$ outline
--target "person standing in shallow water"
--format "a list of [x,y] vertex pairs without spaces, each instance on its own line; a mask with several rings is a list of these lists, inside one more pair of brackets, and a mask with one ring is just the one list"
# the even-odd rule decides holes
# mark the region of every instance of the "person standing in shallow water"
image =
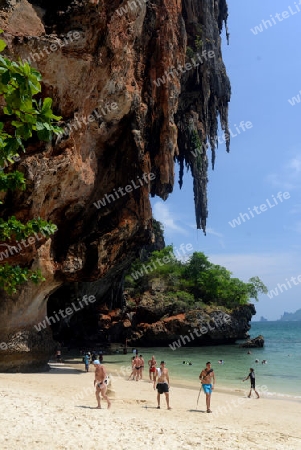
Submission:
[[207,413],[211,413],[212,412],[210,408],[211,394],[215,384],[215,376],[214,371],[211,367],[211,363],[207,361],[206,366],[207,367],[201,371],[199,378],[201,381],[204,392],[206,395],[206,401]]
[[253,368],[250,368],[250,371],[249,376],[242,380],[245,381],[249,379],[250,379],[251,384],[250,391],[248,397],[249,399],[251,396],[252,389],[253,389],[257,396],[257,398],[261,398],[260,397],[258,393],[255,388],[255,373]]

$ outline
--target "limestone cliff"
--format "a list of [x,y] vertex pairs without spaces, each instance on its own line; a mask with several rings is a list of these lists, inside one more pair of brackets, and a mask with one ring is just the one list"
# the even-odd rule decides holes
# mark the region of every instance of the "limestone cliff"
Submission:
[[[220,34],[227,17],[226,0],[141,0],[134,2],[108,0],[0,0],[0,23],[8,47],[5,52],[13,58],[26,59],[43,74],[43,95],[53,97],[55,113],[61,115],[64,134],[47,145],[32,141],[28,143],[27,152],[14,166],[26,174],[29,186],[24,193],[7,193],[1,212],[3,218],[13,214],[24,221],[38,215],[57,224],[58,232],[50,239],[37,239],[17,254],[6,259],[26,266],[41,269],[47,281],[37,287],[32,285],[25,286],[12,298],[2,293],[0,303],[0,359],[0,371],[43,364],[53,347],[51,328],[47,327],[38,332],[34,326],[47,316],[47,304],[68,298],[69,302],[86,295],[95,295],[98,304],[105,302],[110,309],[122,305],[122,275],[140,246],[151,243],[153,235],[149,193],[166,199],[174,186],[174,162],[180,161],[180,185],[185,164],[190,168],[193,176],[197,227],[205,229],[207,213],[207,161],[206,142],[211,145],[213,162],[219,116],[223,129],[227,132],[227,110],[230,94],[230,86],[222,60]],[[199,150],[193,156],[196,144]]]

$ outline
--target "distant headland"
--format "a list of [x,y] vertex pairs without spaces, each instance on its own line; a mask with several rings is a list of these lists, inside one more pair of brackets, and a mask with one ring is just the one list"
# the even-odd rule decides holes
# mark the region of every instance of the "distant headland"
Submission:
[[298,309],[295,313],[291,313],[285,312],[284,313],[278,321],[301,321],[301,309]]

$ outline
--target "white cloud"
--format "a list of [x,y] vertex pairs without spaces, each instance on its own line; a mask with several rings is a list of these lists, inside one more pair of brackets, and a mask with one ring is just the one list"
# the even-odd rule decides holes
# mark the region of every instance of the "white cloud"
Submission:
[[301,221],[298,221],[296,222],[290,226],[289,227],[285,227],[285,229],[296,232],[297,233],[301,234]]
[[223,237],[223,234],[220,233],[215,231],[211,228],[207,228],[206,230],[206,234],[210,234],[221,238]]
[[156,220],[160,221],[163,224],[165,233],[176,232],[187,235],[187,231],[177,224],[178,219],[175,214],[172,213],[167,205],[159,201],[157,201],[153,206],[153,214]]
[[240,278],[246,281],[253,276],[259,276],[265,284],[267,284],[268,288],[273,288],[278,282],[282,282],[287,277],[295,276],[297,274],[301,273],[300,266],[301,257],[296,252],[285,252],[273,254],[271,253],[229,254],[209,254],[209,260],[215,264],[218,264],[225,267],[233,273],[233,276]]
[[291,214],[301,214],[301,204],[299,203],[295,203],[297,204],[294,204],[292,208],[289,212]]
[[221,248],[225,249],[226,247],[224,242],[222,238],[223,238],[223,234],[218,232],[213,229],[209,227],[209,228],[206,229],[206,233],[207,235],[211,235],[215,236],[219,238],[218,241],[221,247]]
[[301,155],[296,155],[298,156],[290,160],[287,166],[287,168],[294,171],[294,175],[296,175],[300,174],[301,170]]
[[297,154],[286,163],[278,173],[272,173],[267,176],[267,182],[274,187],[282,189],[290,190],[299,189],[301,186],[301,181],[300,177],[301,171],[301,154]]

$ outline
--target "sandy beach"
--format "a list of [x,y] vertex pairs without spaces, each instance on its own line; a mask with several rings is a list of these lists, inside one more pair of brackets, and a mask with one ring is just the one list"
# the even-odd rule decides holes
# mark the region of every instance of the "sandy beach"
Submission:
[[128,381],[123,377],[116,376],[110,366],[108,371],[112,376],[112,389],[109,395],[112,401],[112,407],[108,411],[106,402],[102,401],[102,409],[95,409],[96,403],[93,387],[94,368],[87,374],[79,367],[65,364],[59,369],[52,369],[49,373],[21,374],[0,374],[1,419],[0,446],[1,450],[30,449],[100,449],[126,450],[138,446],[145,449],[159,448],[163,450],[183,449],[246,450],[258,449],[267,450],[299,450],[301,446],[301,402],[265,398],[255,399],[248,399],[243,391],[228,393],[219,391],[218,383],[212,398],[212,414],[205,413],[205,397],[201,392],[197,408],[198,385],[193,389],[174,387],[172,377],[170,395],[171,412],[166,410],[165,398],[161,395],[161,410],[156,409],[156,393],[148,380],[138,381]]

